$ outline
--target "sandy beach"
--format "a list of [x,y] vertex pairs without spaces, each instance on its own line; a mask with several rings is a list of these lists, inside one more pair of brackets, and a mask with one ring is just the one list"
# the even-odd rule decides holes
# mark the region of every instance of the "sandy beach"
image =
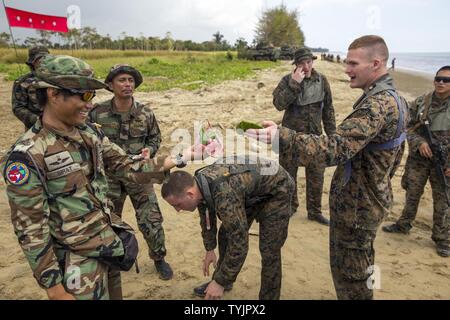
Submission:
[[[290,71],[291,65],[287,62],[271,70],[259,70],[255,76],[246,80],[235,80],[191,92],[176,88],[165,92],[136,93],[136,99],[149,104],[155,113],[162,131],[163,141],[160,154],[168,152],[177,142],[177,136],[170,137],[175,128],[185,128],[192,131],[195,120],[209,119],[213,126],[232,129],[241,119],[257,122],[268,119],[280,122],[283,114],[275,109],[272,103],[272,92],[282,76]],[[379,230],[375,244],[377,265],[381,272],[381,288],[375,291],[375,299],[450,299],[450,259],[441,258],[436,254],[431,236],[432,216],[432,200],[430,188],[427,184],[414,227],[409,236],[387,234]],[[160,280],[148,255],[143,235],[137,234],[140,246],[139,263],[141,273],[137,274],[133,270],[122,275],[124,295],[126,299],[194,299],[191,289],[207,280],[202,274],[201,265],[204,254],[197,211],[176,213],[160,196],[160,186],[155,186],[164,219],[168,261],[174,269],[174,278],[168,282]],[[328,243],[328,228],[306,219],[304,170],[300,170],[298,179],[300,207],[297,213],[291,219],[288,238],[283,249],[283,276],[281,299],[336,299],[329,266]],[[0,183],[0,257],[0,299],[46,299],[46,294],[37,284],[19,246],[10,221],[10,212],[3,179]],[[316,60],[315,68],[327,76],[331,84],[338,125],[351,110],[353,103],[360,95],[362,91],[350,89],[344,70],[344,65]],[[258,237],[250,236],[250,249],[245,263],[232,291],[225,293],[224,299],[257,299],[260,285],[260,257],[258,247]],[[2,156],[23,130],[23,126],[12,114],[9,100],[12,83],[0,80],[0,116],[2,128],[0,132],[0,152]],[[419,74],[395,70],[392,74],[401,93],[409,100],[432,89],[432,79]],[[386,222],[393,221],[401,214],[405,200],[400,181],[404,168],[402,164],[393,180],[394,206]],[[329,216],[328,203],[329,187],[334,168],[327,168],[322,204],[324,215]],[[123,218],[137,230],[133,207],[127,199]],[[99,92],[96,102],[112,97],[106,92]],[[188,166],[188,171],[192,172],[200,166]],[[251,228],[257,230],[258,224]]]

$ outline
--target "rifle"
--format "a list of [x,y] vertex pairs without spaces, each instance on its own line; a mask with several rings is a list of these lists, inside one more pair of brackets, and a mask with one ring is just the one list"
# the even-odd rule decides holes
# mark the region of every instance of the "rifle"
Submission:
[[431,160],[434,166],[439,180],[441,184],[444,188],[446,198],[448,206],[450,206],[450,201],[448,193],[448,187],[447,178],[445,175],[445,170],[447,166],[447,159],[448,155],[446,146],[444,146],[433,138],[428,117],[424,121],[424,125],[426,133],[425,137],[432,151],[433,156]]

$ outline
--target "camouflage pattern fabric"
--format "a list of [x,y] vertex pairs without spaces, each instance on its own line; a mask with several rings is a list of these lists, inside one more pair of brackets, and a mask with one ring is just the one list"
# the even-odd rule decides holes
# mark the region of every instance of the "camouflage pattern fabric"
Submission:
[[28,65],[31,67],[33,67],[33,63],[38,59],[50,53],[47,47],[43,46],[35,46],[28,49],[28,59],[26,63]]
[[115,110],[117,110],[112,99],[96,105],[90,112],[89,116],[91,121],[100,125],[102,130],[109,139],[114,143],[120,146],[127,154],[136,155],[140,154],[143,148],[150,148],[151,158],[156,154],[161,142],[161,133],[155,116],[152,110],[148,107],[134,100],[129,113],[123,115]]
[[[153,112],[147,107],[134,100],[130,112],[125,114],[117,113],[113,99],[96,105],[90,112],[90,119],[101,126],[103,131],[110,140],[118,145],[126,152],[130,155],[140,154],[143,148],[149,148],[152,158],[156,153],[161,143],[161,135],[160,130]],[[152,260],[160,260],[164,258],[166,254],[164,230],[162,226],[163,218],[158,203],[156,195],[153,189],[152,185],[140,185],[122,182],[109,175],[108,180],[109,189],[108,196],[112,201],[114,205],[114,211],[117,215],[122,216],[123,207],[127,195],[129,195],[136,213],[136,217],[140,231],[142,232],[149,247],[149,254]]]
[[[439,181],[432,161],[421,156],[419,152],[419,148],[421,144],[426,142],[424,129],[421,126],[412,131],[408,131],[409,152],[409,156],[406,163],[405,172],[402,178],[402,186],[406,191],[406,199],[404,208],[402,214],[397,223],[400,228],[406,231],[412,228],[412,223],[415,219],[417,212],[420,199],[424,191],[425,185],[429,178],[431,184],[433,201],[433,219],[432,238],[434,242],[450,245],[449,235],[448,206],[445,195],[446,190]],[[431,129],[433,134],[436,139],[450,150],[450,126],[447,115],[450,105],[450,98],[443,100],[439,99],[433,94],[429,111],[429,116],[431,120]],[[425,109],[425,94],[415,100],[410,106],[411,121],[408,127],[413,128],[420,120],[420,113]],[[436,125],[442,118],[447,123],[436,129]]]
[[[391,208],[393,197],[390,179],[397,166],[404,149],[404,145],[385,150],[371,151],[365,149],[368,143],[384,143],[396,137],[399,113],[396,101],[387,91],[379,91],[379,88],[394,89],[392,79],[388,74],[376,81],[354,105],[354,110],[337,128],[336,134],[328,136],[307,135],[284,128],[280,128],[280,143],[294,155],[291,160],[300,165],[308,165],[313,162],[331,166],[338,165],[331,182],[330,197],[330,264],[338,299],[372,299],[373,291],[365,284],[370,275],[366,268],[374,263],[375,254],[373,244],[378,227]],[[345,165],[346,160],[351,160],[352,171],[349,180],[345,182]],[[405,106],[405,115],[403,123],[405,129],[410,119]],[[404,107],[406,102],[402,99]]]
[[25,126],[27,130],[33,126],[38,119],[42,112],[42,107],[39,106],[36,94],[36,89],[31,85],[37,80],[32,73],[28,73],[15,81],[13,86],[12,93],[12,110],[14,114]]
[[[219,250],[219,260],[212,278],[222,286],[229,286],[235,281],[244,263],[249,247],[249,240],[248,231],[253,221],[259,222],[259,246],[262,260],[260,300],[280,299],[281,281],[281,249],[287,237],[289,220],[292,213],[290,203],[294,188],[294,181],[283,168],[272,162],[279,170],[273,175],[263,175],[261,169],[265,164],[224,164],[216,163],[197,171],[195,176],[198,180],[200,174],[207,179],[213,201],[215,207],[210,207],[206,202],[202,202],[198,207],[201,223],[202,233],[205,249],[209,251],[215,249],[218,242]],[[217,236],[217,219],[220,219],[222,223]],[[207,210],[210,222],[208,230]],[[198,184],[200,189],[204,190],[202,186]]]
[[[327,135],[331,135],[335,133],[336,129],[335,116],[330,86],[326,77],[313,69],[310,79],[305,78],[301,84],[292,79],[290,74],[284,76],[276,88],[273,93],[273,102],[277,110],[281,111],[285,110],[282,122],[283,126],[298,132],[318,135],[322,134],[322,121]],[[321,202],[325,167],[318,165],[310,165],[305,168],[307,209],[309,215],[314,215],[321,214]],[[296,183],[296,190],[293,199],[293,207],[296,211],[299,205],[297,187],[297,178],[298,166],[293,165],[289,159],[293,157],[288,151],[281,148],[279,161],[281,166],[283,166],[291,175]],[[323,80],[323,87],[311,86],[310,90],[318,90],[317,94],[323,98],[307,105],[298,105],[299,96],[304,96],[305,86],[310,87],[308,84],[312,83],[316,83]]]
[[40,61],[34,72],[39,81],[35,84],[34,88],[57,87],[80,90],[89,90],[104,89],[108,87],[103,82],[96,80],[94,72],[90,65],[79,59],[74,57],[62,55],[50,55],[50,54],[43,57]]
[[4,176],[7,183],[7,194],[11,209],[12,221],[16,235],[38,283],[43,288],[49,288],[61,283],[68,289],[69,283],[64,283],[65,269],[60,267],[61,259],[57,257],[57,251],[64,250],[73,255],[75,265],[81,266],[81,270],[91,282],[95,278],[96,293],[89,289],[74,292],[77,298],[90,297],[107,297],[100,287],[104,286],[107,278],[104,266],[98,264],[96,257],[109,257],[122,256],[124,252],[122,242],[113,230],[111,226],[133,230],[118,217],[110,212],[106,195],[108,189],[105,171],[113,172],[116,178],[122,181],[138,183],[162,183],[168,173],[163,171],[164,157],[138,161],[131,159],[122,149],[113,143],[92,125],[78,127],[74,134],[69,136],[44,127],[39,121],[16,142],[2,163]]

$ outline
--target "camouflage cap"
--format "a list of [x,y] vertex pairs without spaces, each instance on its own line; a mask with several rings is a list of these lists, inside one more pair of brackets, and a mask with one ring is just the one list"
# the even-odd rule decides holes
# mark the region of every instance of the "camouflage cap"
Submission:
[[46,46],[35,46],[30,48],[29,47],[28,55],[28,59],[26,63],[27,65],[32,66],[32,65],[36,59],[37,59],[50,53]]
[[317,58],[317,56],[314,56],[309,48],[305,47],[303,47],[294,52],[294,60],[292,64],[295,64],[305,59],[310,58],[314,60],[318,59]]
[[112,81],[117,75],[122,74],[128,74],[132,76],[134,78],[135,82],[135,88],[139,87],[139,85],[143,82],[143,78],[141,74],[138,70],[131,66],[126,64],[117,64],[112,67],[111,68],[107,76],[106,77],[104,82],[107,83],[112,82]]
[[94,72],[90,65],[79,59],[71,56],[61,55],[46,55],[40,62],[35,71],[35,75],[38,80],[34,85],[34,87],[39,88],[53,87],[66,89],[85,90],[93,90],[106,88],[106,84],[94,78]]

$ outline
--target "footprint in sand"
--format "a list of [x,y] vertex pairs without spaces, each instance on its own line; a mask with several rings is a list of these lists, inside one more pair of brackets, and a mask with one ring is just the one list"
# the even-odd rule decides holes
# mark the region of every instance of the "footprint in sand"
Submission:
[[411,250],[406,248],[405,248],[401,250],[400,251],[400,252],[407,255],[411,254]]

